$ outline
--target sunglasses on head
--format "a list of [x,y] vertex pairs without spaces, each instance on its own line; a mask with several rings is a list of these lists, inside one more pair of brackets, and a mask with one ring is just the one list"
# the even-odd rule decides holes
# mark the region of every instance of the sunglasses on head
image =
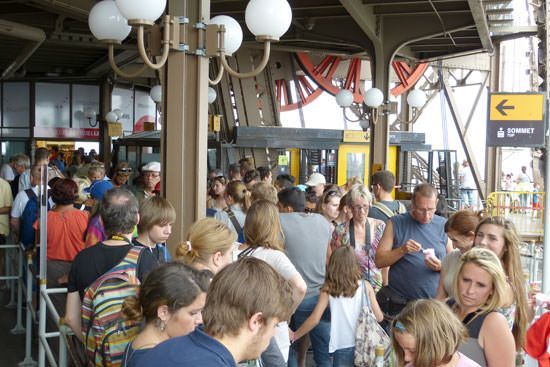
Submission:
[[118,172],[123,173],[132,173],[132,168],[130,167],[122,167],[124,168],[120,168],[116,171]]

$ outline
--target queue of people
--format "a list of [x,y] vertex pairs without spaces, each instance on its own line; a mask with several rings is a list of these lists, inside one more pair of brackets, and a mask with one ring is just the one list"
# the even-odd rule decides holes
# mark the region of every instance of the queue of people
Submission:
[[[255,169],[249,160],[230,167],[231,178],[215,170],[210,176],[209,217],[196,221],[171,252],[166,245],[178,214],[167,200],[157,195],[161,168],[157,161],[143,166],[140,189],[131,191],[127,183],[130,166],[118,165],[111,180],[105,178],[105,169],[90,161],[86,183],[70,177],[51,180],[51,209],[48,214],[48,283],[67,286],[69,292],[60,305],[65,321],[80,342],[85,365],[138,367],[159,366],[305,366],[306,352],[311,345],[315,366],[375,365],[375,338],[357,336],[358,325],[380,322],[382,337],[393,342],[383,355],[395,354],[397,366],[442,367],[514,366],[526,342],[526,332],[533,315],[533,296],[528,294],[520,263],[519,240],[512,223],[501,217],[484,218],[468,209],[457,212],[448,219],[435,215],[439,193],[427,183],[415,186],[408,211],[391,197],[396,178],[388,171],[376,172],[371,191],[355,177],[354,183],[344,188],[328,184],[320,173],[312,174],[304,187],[294,186],[294,179],[286,174],[273,180],[269,168]],[[25,190],[18,193],[13,203],[0,200],[11,208],[13,231],[21,236],[28,203],[35,199]],[[40,166],[33,165],[28,173],[31,192],[41,181]],[[91,200],[85,205],[76,205],[86,184]]]

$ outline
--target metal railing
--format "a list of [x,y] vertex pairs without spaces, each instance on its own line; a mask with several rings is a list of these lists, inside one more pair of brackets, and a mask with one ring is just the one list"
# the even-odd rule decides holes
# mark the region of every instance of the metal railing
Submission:
[[504,216],[514,224],[519,235],[524,238],[543,237],[544,213],[544,206],[545,192],[517,191],[502,191],[500,192],[494,192],[489,195],[486,202],[487,215],[492,216]]

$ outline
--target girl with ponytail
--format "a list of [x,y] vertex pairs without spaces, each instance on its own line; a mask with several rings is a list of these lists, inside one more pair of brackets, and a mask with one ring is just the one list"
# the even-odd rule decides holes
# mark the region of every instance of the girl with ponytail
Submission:
[[215,274],[232,261],[234,245],[237,239],[236,234],[225,224],[213,218],[204,218],[192,224],[186,236],[186,241],[178,245],[175,252],[175,258],[196,269],[203,270],[208,270],[213,274]]

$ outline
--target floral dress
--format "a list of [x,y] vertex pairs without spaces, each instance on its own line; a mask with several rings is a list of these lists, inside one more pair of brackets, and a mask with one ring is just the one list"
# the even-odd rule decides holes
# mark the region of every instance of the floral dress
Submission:
[[341,246],[354,245],[356,254],[365,277],[371,283],[376,293],[382,286],[382,276],[380,271],[376,266],[374,261],[376,252],[381,238],[385,228],[385,222],[371,218],[366,218],[369,225],[371,242],[370,245],[366,244],[352,244],[351,242],[350,229],[353,219],[340,224],[335,227],[330,244],[332,252]]

